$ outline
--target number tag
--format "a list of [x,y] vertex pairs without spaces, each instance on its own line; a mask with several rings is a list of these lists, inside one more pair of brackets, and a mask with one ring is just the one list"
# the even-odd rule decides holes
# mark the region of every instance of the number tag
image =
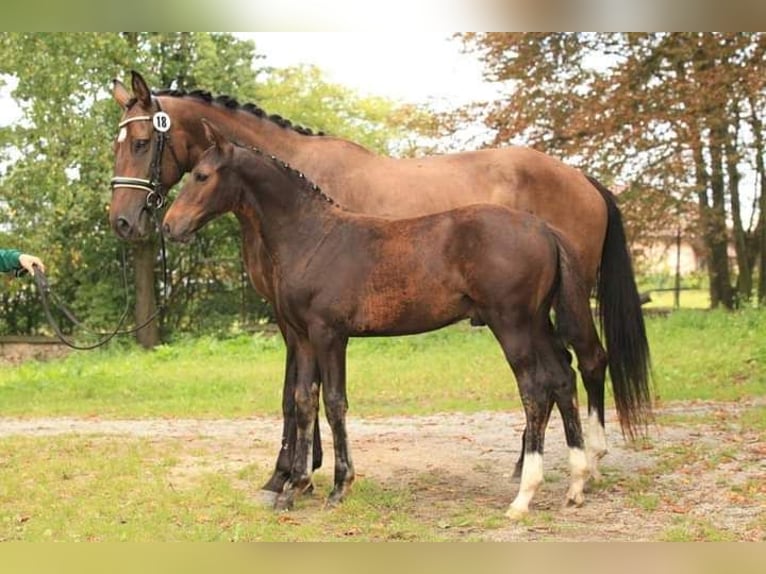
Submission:
[[171,121],[169,115],[166,113],[161,111],[157,112],[153,115],[152,121],[154,129],[160,132],[166,132],[170,129],[171,125]]

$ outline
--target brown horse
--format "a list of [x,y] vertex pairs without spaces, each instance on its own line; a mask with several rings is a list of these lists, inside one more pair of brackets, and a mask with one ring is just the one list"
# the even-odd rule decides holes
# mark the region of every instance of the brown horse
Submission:
[[[570,242],[587,290],[596,286],[616,405],[623,430],[631,436],[642,421],[635,417],[648,407],[649,350],[638,296],[619,211],[610,192],[600,184],[553,158],[531,149],[515,147],[410,159],[396,159],[379,156],[350,141],[310,133],[250,104],[242,105],[224,96],[213,99],[207,92],[184,93],[166,90],[153,95],[141,75],[132,72],[132,94],[119,80],[114,82],[113,95],[124,111],[115,148],[115,174],[109,218],[116,233],[126,239],[140,239],[148,234],[148,211],[197,161],[208,145],[200,119],[205,117],[215,122],[229,138],[275,155],[306,174],[343,206],[358,212],[397,217],[409,217],[481,202],[497,203],[536,214],[558,230]],[[283,400],[285,422],[282,447],[273,476],[264,489],[279,492],[288,473],[287,467],[294,434],[292,343],[287,340],[288,354]],[[585,382],[588,396],[588,440],[597,456],[605,452],[603,383]],[[266,276],[269,263],[254,237],[249,257],[255,289],[270,302],[274,301]],[[168,132],[153,127],[151,119],[162,110],[170,120]],[[321,461],[317,428],[314,463]]]
[[514,518],[527,513],[529,503],[542,480],[542,458],[545,429],[554,403],[561,413],[570,454],[571,480],[566,501],[581,505],[588,468],[577,405],[575,379],[564,344],[550,321],[550,309],[555,300],[557,320],[576,350],[590,364],[597,364],[603,352],[591,317],[588,297],[565,239],[534,215],[495,205],[479,204],[415,218],[394,220],[344,211],[301,173],[257,150],[233,144],[212,125],[202,122],[213,145],[204,153],[164,218],[163,232],[170,239],[184,241],[213,218],[232,211],[240,223],[246,253],[253,247],[251,239],[258,236],[272,267],[268,278],[277,315],[295,343],[297,437],[288,480],[276,501],[277,509],[291,508],[296,497],[311,484],[313,429],[318,410],[320,385],[328,421],[333,433],[335,456],[334,486],[327,503],[339,503],[348,492],[355,475],[346,432],[346,350],[349,337],[404,335],[434,330],[469,317],[485,322],[497,339],[515,375],[527,418],[523,470],[519,492],[507,513]]

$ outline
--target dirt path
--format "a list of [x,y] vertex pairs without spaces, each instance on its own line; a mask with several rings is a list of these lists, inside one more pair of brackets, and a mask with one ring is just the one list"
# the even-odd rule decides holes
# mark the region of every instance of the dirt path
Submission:
[[[590,487],[584,506],[578,509],[561,509],[567,485],[567,456],[560,419],[553,417],[546,438],[546,481],[533,503],[531,518],[517,524],[509,523],[486,529],[453,519],[465,505],[482,505],[503,512],[514,496],[519,482],[511,478],[524,423],[522,413],[451,414],[417,417],[349,419],[349,433],[357,474],[396,488],[407,488],[415,497],[415,513],[424,520],[438,524],[448,536],[500,540],[638,540],[714,538],[741,540],[766,540],[766,443],[762,434],[742,429],[740,414],[766,400],[743,403],[679,405],[661,410],[665,423],[654,428],[651,440],[639,448],[630,448],[623,442],[613,413],[608,413],[607,430],[609,452],[602,462],[604,481]],[[15,435],[44,436],[70,433],[146,437],[158,440],[179,439],[195,446],[174,470],[170,479],[177,487],[212,469],[233,474],[253,461],[270,469],[277,450],[281,422],[270,417],[233,420],[112,420],[57,418],[53,419],[0,419],[0,437]],[[325,467],[318,472],[331,474],[331,453],[326,452]],[[326,449],[331,448],[330,429],[323,427]]]

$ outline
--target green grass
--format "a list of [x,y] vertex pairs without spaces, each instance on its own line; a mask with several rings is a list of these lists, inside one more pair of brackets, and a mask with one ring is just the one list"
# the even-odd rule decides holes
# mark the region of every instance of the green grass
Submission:
[[[0,437],[0,540],[51,541],[101,540],[105,541],[434,540],[466,540],[505,526],[505,502],[450,499],[423,505],[424,486],[382,484],[362,475],[340,511],[325,511],[321,504],[330,487],[330,471],[315,474],[318,495],[301,499],[293,512],[278,515],[250,498],[271,467],[238,464],[228,468],[200,465],[193,479],[179,486],[173,478],[186,461],[206,458],[199,444],[181,437],[116,437],[68,435],[52,437]],[[279,338],[261,335],[219,340],[207,338],[177,342],[148,352],[132,346],[72,354],[64,359],[7,366],[0,371],[0,416],[196,417],[229,418],[279,414],[285,351]],[[449,411],[509,410],[520,407],[511,373],[489,331],[461,324],[435,333],[412,337],[352,340],[349,349],[349,395],[352,416],[427,414]],[[766,395],[766,312],[753,310],[732,313],[686,310],[646,320],[653,356],[656,389],[661,401],[734,400]],[[714,456],[693,444],[667,448],[652,473],[622,486],[629,501],[639,512],[654,513],[664,503],[648,481],[655,475],[693,464],[700,468],[732,460],[730,446],[717,450]],[[732,535],[703,520],[681,516],[659,536],[664,540],[728,540]],[[762,437],[766,431],[766,406],[753,404],[744,410],[738,425]],[[539,511],[530,519],[535,526],[557,521],[558,511]],[[760,483],[740,484],[741,496],[763,496]],[[549,484],[565,480],[549,472]],[[697,422],[704,423],[715,414],[701,414]],[[763,517],[757,517],[753,527],[763,527]],[[692,414],[678,423],[694,423]]]
[[[202,474],[191,483],[177,489],[169,484],[168,475],[186,448],[183,439],[156,441],[145,439],[116,440],[96,437],[65,436],[49,438],[12,437],[0,439],[0,470],[4,474],[0,486],[0,541],[170,541],[417,540],[441,540],[446,537],[437,526],[416,521],[412,516],[412,497],[407,491],[385,488],[365,478],[355,484],[353,494],[339,510],[324,510],[322,496],[303,497],[289,514],[276,513],[248,498],[249,487],[240,485],[236,476],[212,470]],[[316,483],[321,493],[329,490],[328,478],[317,474]]]
[[[258,335],[220,341],[209,338],[181,342],[147,352],[138,348],[73,353],[63,360],[32,362],[0,370],[0,415],[13,416],[63,415],[121,417],[185,416],[190,417],[237,417],[280,413],[285,348],[278,336]],[[465,324],[449,329],[414,337],[351,340],[348,353],[348,386],[352,412],[357,415],[417,414],[460,410],[505,409],[519,406],[514,379],[497,343],[486,329],[472,329]]]
[[[258,414],[279,415],[284,365],[284,349],[279,336],[255,335],[223,340],[204,338],[180,342],[148,352],[135,347],[73,353],[64,359],[10,366],[0,369],[0,416],[38,416],[61,415],[115,417],[244,417]],[[412,337],[352,339],[348,353],[348,384],[351,413],[357,416],[405,415],[455,411],[506,410],[520,407],[515,382],[497,343],[486,328],[474,329],[462,324],[436,332]],[[666,316],[646,319],[652,354],[656,395],[662,401],[693,400],[733,400],[766,394],[766,311],[750,310],[734,313],[682,310]]]
[[734,542],[738,539],[731,533],[714,525],[710,520],[700,518],[678,517],[673,524],[662,533],[660,540],[664,542]]
[[679,310],[666,317],[651,318],[646,322],[651,348],[657,397],[663,401],[690,400],[736,400],[751,396],[762,396],[766,394],[766,310],[745,310],[737,312]]
[[[708,289],[688,289],[680,292],[679,299],[679,304],[681,309],[708,309],[710,306],[710,297]],[[675,295],[673,291],[651,291],[651,301],[644,305],[645,308],[663,308],[665,309],[674,308],[675,304]]]

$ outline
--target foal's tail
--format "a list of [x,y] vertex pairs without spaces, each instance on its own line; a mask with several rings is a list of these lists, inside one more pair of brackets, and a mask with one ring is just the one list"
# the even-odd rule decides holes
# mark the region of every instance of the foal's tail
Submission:
[[593,177],[587,177],[592,185],[600,192],[607,206],[607,229],[603,247],[597,286],[597,301],[599,320],[607,351],[609,369],[617,411],[623,432],[630,438],[634,438],[637,432],[644,432],[651,415],[651,401],[649,385],[650,371],[650,355],[640,299],[635,280],[620,211],[612,193]]
[[[578,340],[588,349],[598,352],[595,347],[601,348],[598,338],[590,305],[589,295],[572,248],[567,240],[555,230],[551,230],[557,241],[559,277],[555,307],[559,334],[567,342]],[[608,363],[612,381],[613,392],[620,422],[623,431],[628,437],[633,438],[645,430],[651,413],[646,371],[642,371],[643,377],[633,377],[625,374],[634,372],[608,355]],[[607,333],[607,342],[613,348],[621,349],[622,339],[610,339]],[[616,358],[626,357],[626,353],[618,354]],[[579,357],[585,361],[589,357]]]

